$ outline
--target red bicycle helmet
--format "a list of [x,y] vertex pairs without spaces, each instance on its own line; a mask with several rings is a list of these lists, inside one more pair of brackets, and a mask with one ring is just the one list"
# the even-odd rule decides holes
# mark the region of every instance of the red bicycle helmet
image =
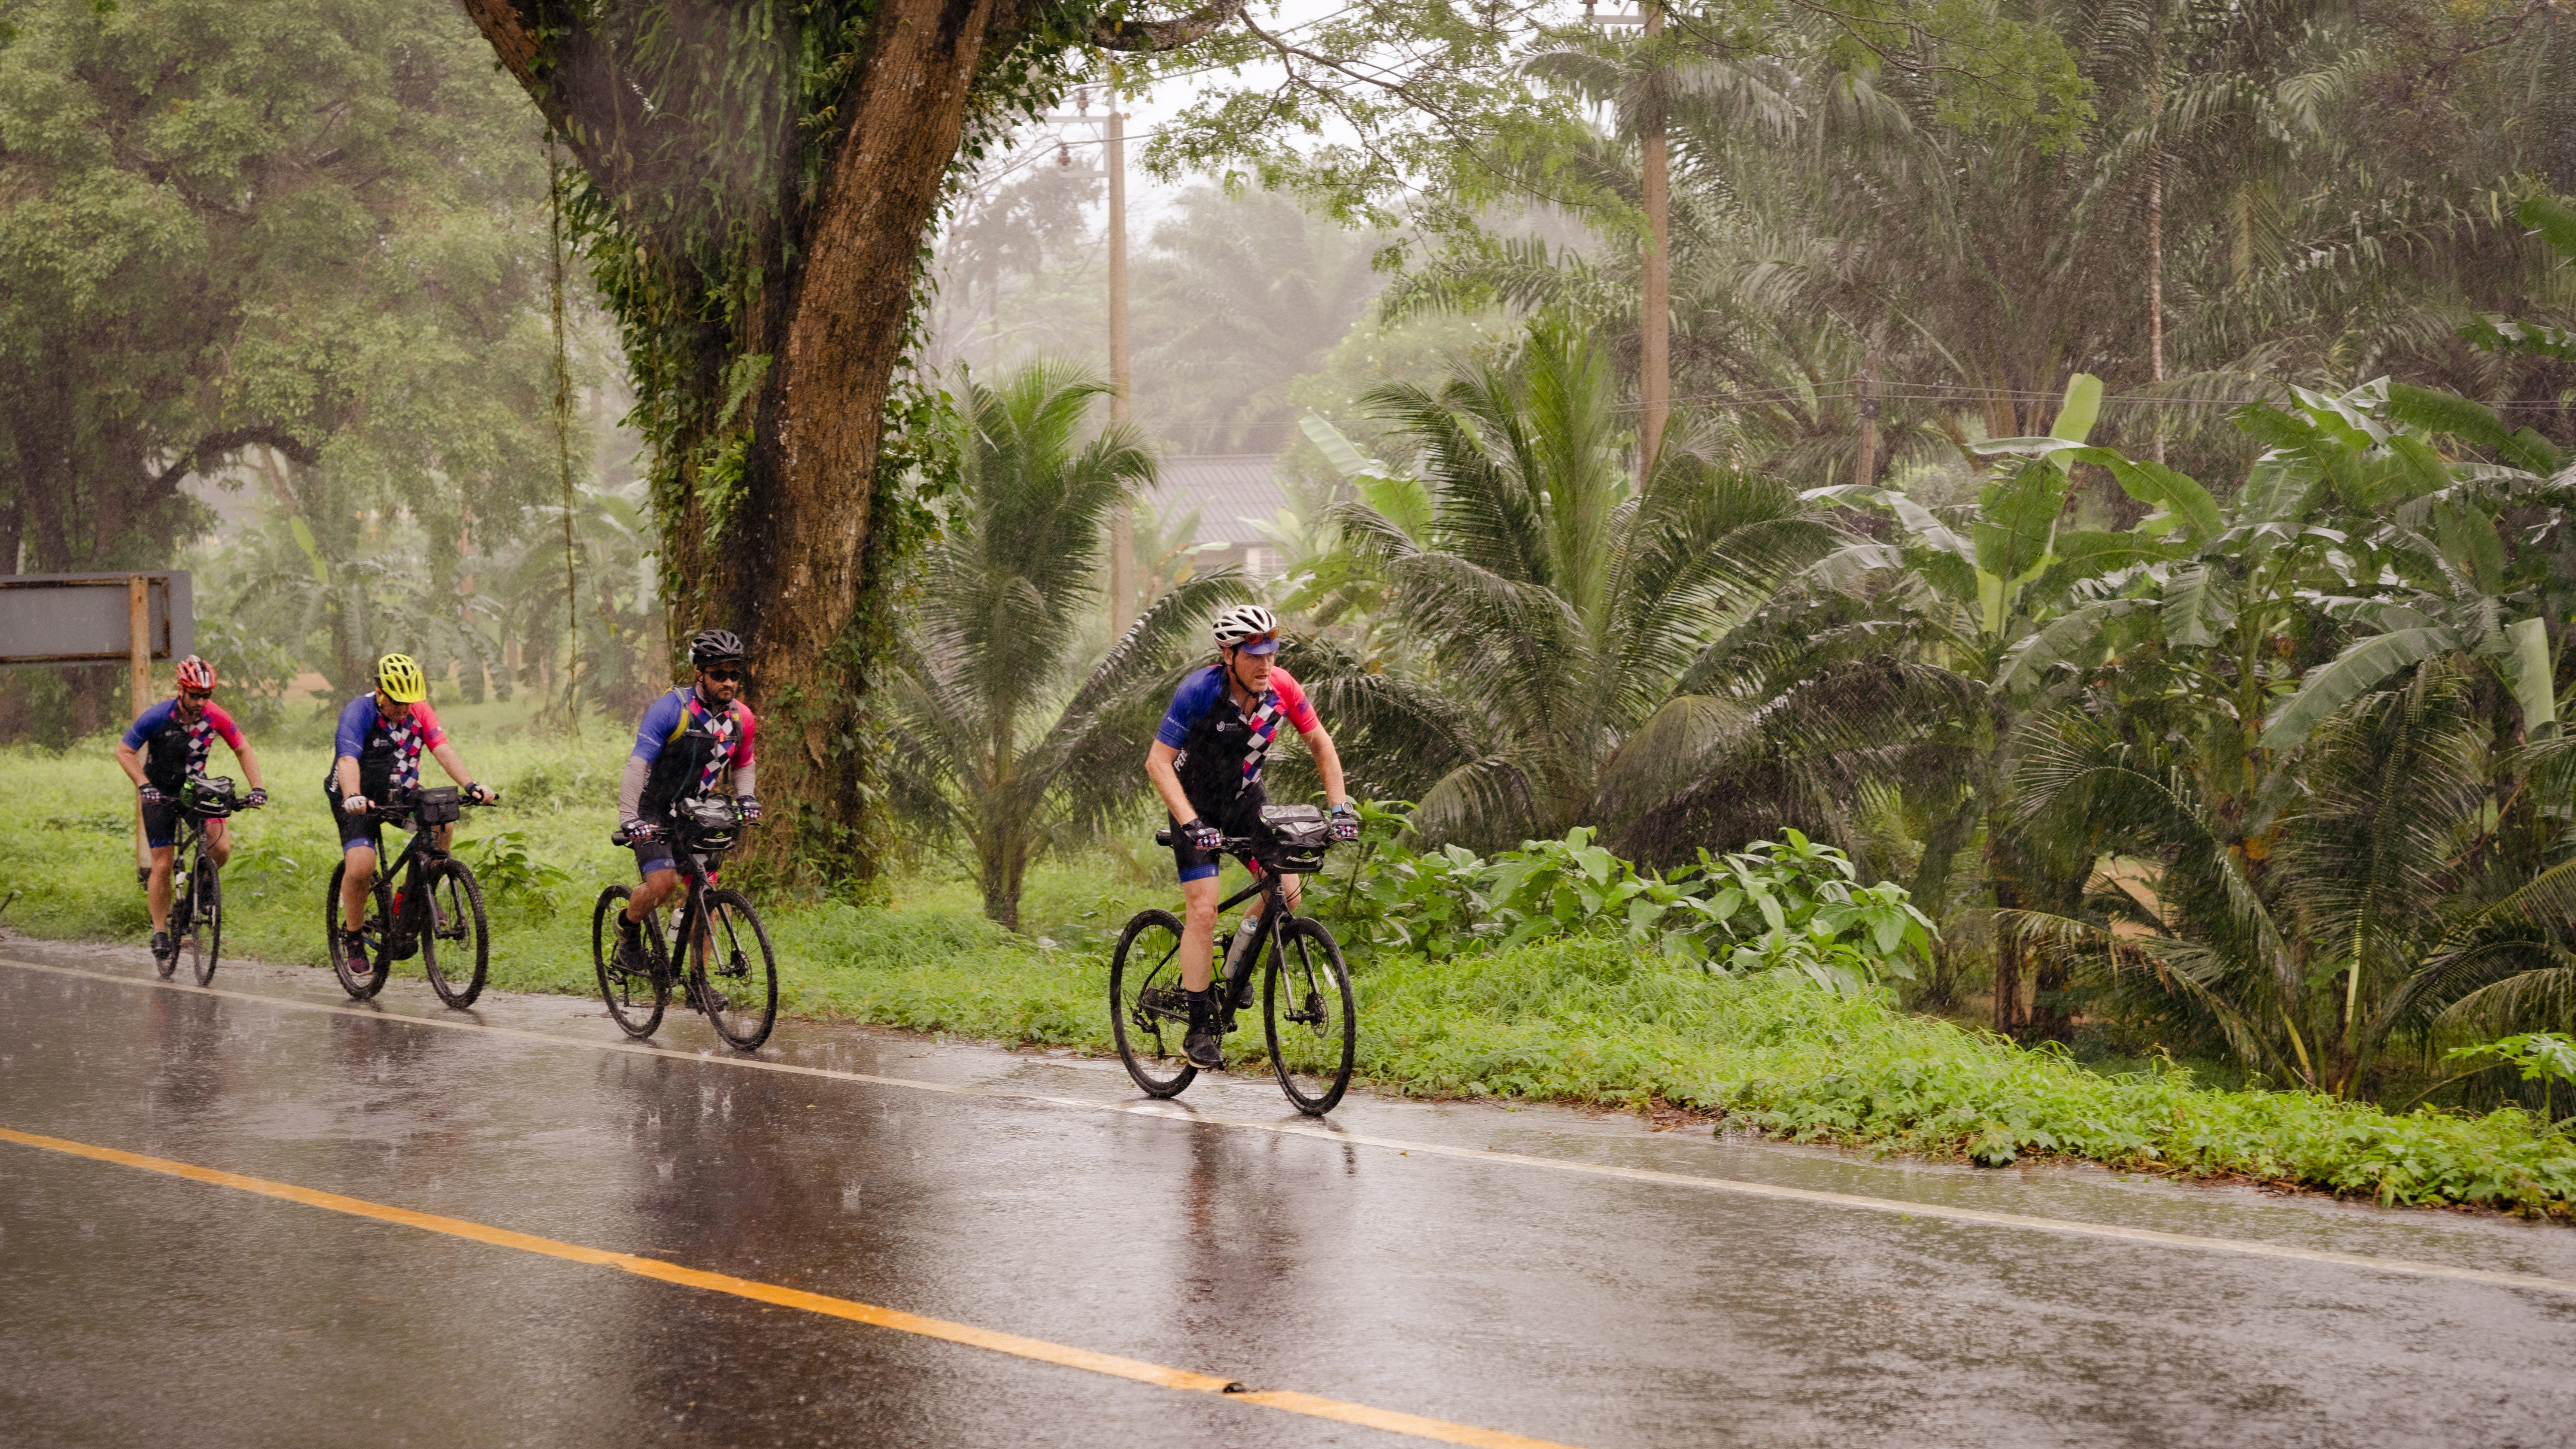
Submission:
[[201,657],[192,654],[179,663],[176,670],[176,681],[179,689],[198,692],[212,692],[217,685],[217,676],[214,667]]

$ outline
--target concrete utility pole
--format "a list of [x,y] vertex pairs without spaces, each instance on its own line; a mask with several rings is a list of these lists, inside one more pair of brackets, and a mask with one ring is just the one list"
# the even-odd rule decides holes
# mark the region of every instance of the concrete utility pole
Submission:
[[[1090,114],[1091,92],[1087,87],[1075,91],[1073,114],[1045,114],[1045,122],[1099,125],[1104,153],[1102,173],[1107,180],[1108,306],[1111,395],[1110,418],[1113,425],[1127,425],[1132,418],[1129,334],[1123,113],[1119,109],[1117,90],[1121,67],[1111,59],[1104,116],[1096,118]],[[1123,505],[1111,510],[1108,593],[1113,634],[1122,636],[1137,618],[1138,582],[1135,569],[1130,510]],[[1070,167],[1070,154],[1060,150],[1060,164]]]
[[[130,648],[130,715],[139,715],[149,702],[151,694],[150,579],[143,574],[128,577],[128,613]],[[150,866],[150,852],[138,795],[136,809],[136,847],[138,872],[148,877]]]
[[[1113,60],[1109,72],[1106,154],[1108,211],[1110,368],[1112,385],[1111,417],[1114,424],[1123,425],[1131,421],[1131,373],[1128,322],[1128,282],[1123,120],[1118,93],[1119,68]],[[1123,636],[1137,619],[1137,586],[1130,509],[1122,504],[1112,510],[1109,571],[1110,606],[1113,634]]]
[[1640,382],[1641,390],[1640,473],[1652,470],[1670,412],[1669,297],[1670,282],[1668,240],[1669,196],[1668,151],[1659,62],[1651,56],[1651,47],[1662,35],[1664,18],[1661,0],[1640,0],[1638,13],[1598,15],[1587,0],[1584,18],[1588,24],[1606,27],[1639,26],[1650,50],[1649,63],[1655,69],[1641,128],[1643,201],[1650,229],[1644,252],[1640,325]]
[[[1641,473],[1651,471],[1662,442],[1670,407],[1668,201],[1667,139],[1659,84],[1649,90],[1651,108],[1643,141],[1643,195],[1650,228],[1644,263],[1641,327],[1641,388],[1644,406],[1640,453]],[[1664,26],[1660,0],[1642,0],[1643,34],[1650,48],[1659,40]]]

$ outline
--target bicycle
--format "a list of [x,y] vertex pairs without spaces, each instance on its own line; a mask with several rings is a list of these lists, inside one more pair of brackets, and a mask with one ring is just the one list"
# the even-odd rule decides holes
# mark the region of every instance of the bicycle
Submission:
[[168,931],[172,946],[169,956],[155,963],[164,980],[175,974],[181,940],[184,936],[196,983],[209,986],[218,966],[222,916],[220,874],[205,839],[204,821],[229,817],[248,804],[236,799],[231,778],[196,776],[184,782],[177,798],[180,832],[174,843]]
[[[685,982],[679,982],[661,928],[661,911],[649,912],[641,924],[647,965],[641,973],[617,964],[617,916],[635,888],[617,883],[603,889],[594,908],[594,965],[601,992],[612,1018],[629,1037],[651,1037],[661,1024],[674,985],[683,985],[688,1004],[704,1012],[719,1037],[737,1050],[751,1052],[763,1045],[774,1027],[777,1002],[777,973],[769,939],[753,905],[741,892],[713,884],[710,876],[736,842],[742,820],[738,803],[728,798],[709,798],[674,807],[663,825],[686,890],[675,919],[674,938],[693,943]],[[610,839],[621,847],[635,843],[621,827]],[[757,974],[745,942],[758,952]],[[711,953],[720,959],[711,971],[707,960]]]
[[[343,944],[341,890],[347,867],[345,859],[333,870],[325,895],[325,936],[334,973],[350,997],[364,1001],[378,994],[389,977],[391,963],[418,953],[435,992],[449,1008],[469,1009],[485,985],[488,963],[488,925],[482,893],[469,867],[438,843],[439,827],[456,823],[465,807],[496,803],[462,799],[457,788],[445,787],[399,793],[381,805],[370,803],[368,816],[411,832],[408,845],[392,865],[376,872],[361,928],[362,950],[353,957]],[[471,945],[471,972],[464,971],[461,949],[444,964],[440,959],[440,942]]]
[[[1259,836],[1222,838],[1221,849],[1252,867],[1256,881],[1220,904],[1219,915],[1260,894],[1266,903],[1254,936],[1226,958],[1219,1003],[1223,1032],[1236,1031],[1236,1013],[1249,1008],[1253,964],[1271,947],[1261,988],[1268,1059],[1284,1092],[1300,1113],[1320,1117],[1337,1105],[1347,1089],[1355,1059],[1355,999],[1346,963],[1330,931],[1318,920],[1293,914],[1281,883],[1285,874],[1310,875],[1319,870],[1331,842],[1329,821],[1314,806],[1264,806]],[[1149,908],[1130,918],[1113,955],[1110,984],[1113,1035],[1129,1075],[1149,1097],[1175,1097],[1193,1081],[1199,1069],[1178,1050],[1189,1024],[1189,1006],[1176,963],[1183,922],[1171,911]],[[1157,844],[1171,845],[1173,831],[1158,831]]]

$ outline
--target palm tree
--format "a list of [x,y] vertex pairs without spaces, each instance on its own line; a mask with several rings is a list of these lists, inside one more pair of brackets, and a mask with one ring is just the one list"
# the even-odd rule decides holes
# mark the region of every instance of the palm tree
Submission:
[[2090,860],[2097,852],[2139,863],[2097,874],[2087,915],[2015,912],[2004,929],[2117,989],[2212,1031],[2244,1064],[2334,1095],[2368,1095],[2378,1061],[2392,1037],[2411,1036],[2428,1045],[2446,1021],[2541,1007],[2545,1026],[2563,1026],[2571,942],[2576,942],[2576,861],[2546,864],[2563,829],[2535,806],[2497,808],[2489,790],[2491,729],[2471,673],[2446,660],[2426,664],[2400,687],[2367,696],[2317,730],[2298,765],[2299,802],[2267,851],[2250,850],[2214,812],[2174,742],[2070,711],[2031,752],[2021,773],[2022,819],[2057,851]]
[[921,604],[899,681],[891,782],[898,806],[912,818],[962,838],[971,846],[988,917],[1016,930],[1025,871],[1071,827],[1095,819],[1140,788],[1152,686],[1167,676],[1176,645],[1197,618],[1242,589],[1231,570],[1191,578],[1166,591],[1103,659],[1076,676],[1074,653],[1083,619],[1097,602],[1108,516],[1154,478],[1154,460],[1134,428],[1113,425],[1085,439],[1085,418],[1108,385],[1067,364],[1039,361],[1011,373],[997,386],[967,381],[957,445],[966,495],[930,552]]
[[[1661,778],[1730,712],[1719,702],[1675,687],[1729,624],[1761,605],[1786,578],[1828,552],[1841,538],[1779,483],[1720,470],[1679,446],[1666,450],[1643,480],[1632,475],[1634,436],[1604,349],[1575,329],[1545,320],[1529,327],[1517,366],[1461,366],[1439,391],[1395,384],[1366,399],[1421,447],[1431,519],[1401,522],[1363,500],[1343,503],[1334,514],[1346,541],[1376,562],[1401,621],[1432,647],[1448,708],[1430,707],[1379,682],[1384,722],[1372,750],[1402,752],[1402,761],[1373,760],[1355,750],[1362,773],[1432,774],[1416,823],[1429,835],[1494,844],[1603,821],[1619,800],[1652,796],[1638,782]],[[1318,680],[1328,690],[1356,687],[1329,669]]]

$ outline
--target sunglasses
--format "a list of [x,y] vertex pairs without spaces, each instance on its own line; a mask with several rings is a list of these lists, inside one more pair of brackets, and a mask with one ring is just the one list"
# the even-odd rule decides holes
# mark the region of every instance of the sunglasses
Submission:
[[728,669],[710,668],[702,671],[710,681],[720,683],[732,683],[742,681],[745,677],[745,671],[738,669]]
[[211,699],[211,692],[203,692],[183,690],[178,693],[182,700],[194,704],[201,704]]

